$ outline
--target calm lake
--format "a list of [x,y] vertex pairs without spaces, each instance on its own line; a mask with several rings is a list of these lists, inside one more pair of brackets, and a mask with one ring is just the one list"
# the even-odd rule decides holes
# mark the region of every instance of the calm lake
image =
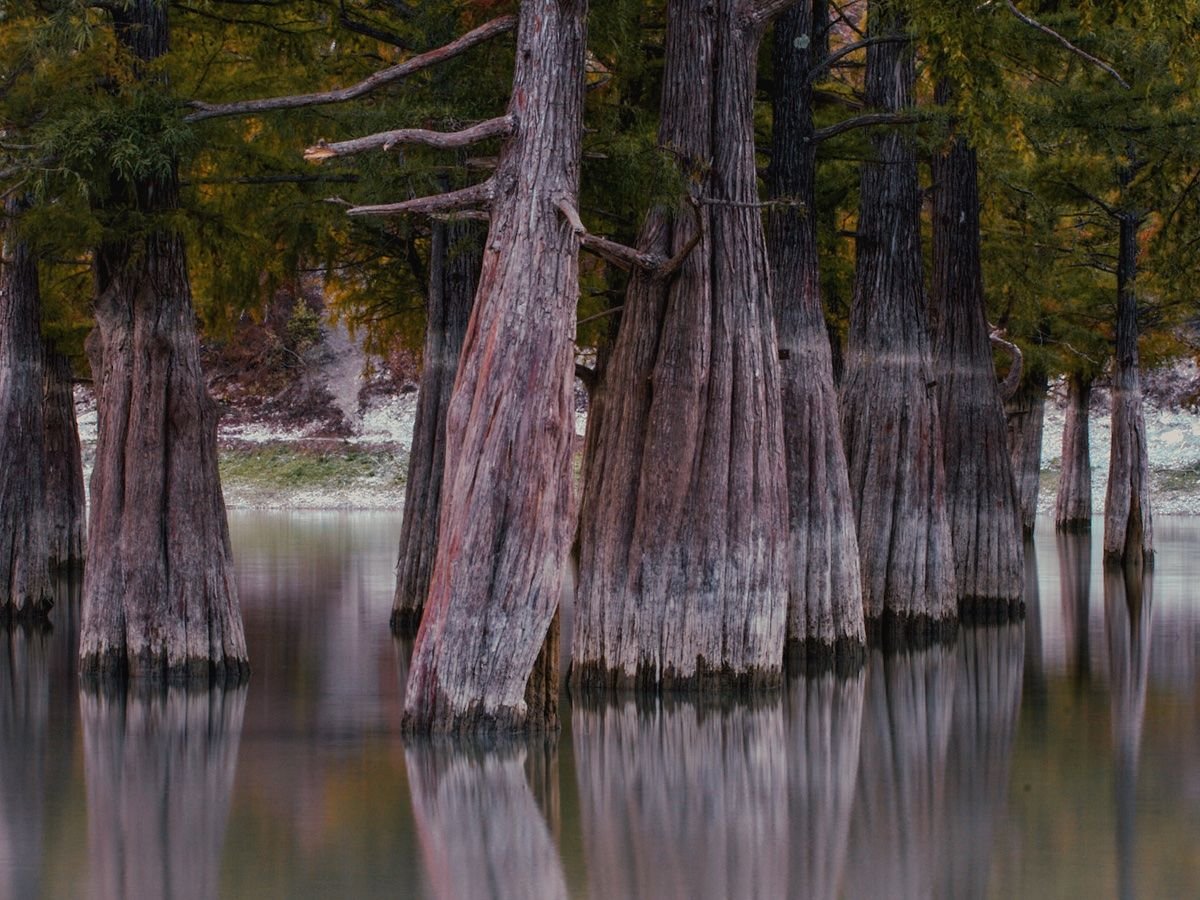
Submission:
[[1027,563],[1027,620],[1018,625],[961,629],[956,645],[897,655],[871,654],[866,670],[852,677],[792,678],[782,694],[750,704],[699,705],[684,701],[565,704],[560,737],[494,749],[407,743],[399,735],[408,646],[387,631],[399,517],[388,514],[236,513],[230,521],[254,677],[248,687],[226,692],[105,695],[79,691],[74,663],[78,610],[64,597],[50,633],[0,632],[0,898],[313,897],[769,897],[1200,897],[1200,518],[1161,518],[1156,522],[1158,555],[1153,575],[1137,582],[1101,569],[1099,520],[1093,537],[1060,537],[1043,521]]

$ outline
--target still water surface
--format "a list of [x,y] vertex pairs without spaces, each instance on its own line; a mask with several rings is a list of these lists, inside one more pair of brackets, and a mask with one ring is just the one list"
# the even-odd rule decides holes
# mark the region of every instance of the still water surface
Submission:
[[64,597],[50,634],[0,633],[0,898],[311,897],[954,897],[1200,897],[1200,518],[1157,521],[1159,554],[1152,579],[1136,582],[1101,570],[1099,537],[1061,537],[1041,526],[1027,568],[1028,619],[1022,625],[963,629],[956,644],[903,655],[871,654],[866,670],[851,678],[796,678],[776,697],[751,704],[637,703],[567,705],[558,741],[522,743],[491,751],[447,745],[407,745],[398,734],[408,650],[387,629],[398,518],[383,514],[245,513],[230,520],[254,676],[248,688],[207,693],[107,696],[79,691],[73,665],[78,613]]

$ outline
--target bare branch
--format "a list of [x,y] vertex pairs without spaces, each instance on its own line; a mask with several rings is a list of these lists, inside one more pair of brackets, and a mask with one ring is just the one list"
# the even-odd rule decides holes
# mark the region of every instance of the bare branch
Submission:
[[516,127],[515,116],[503,116],[488,120],[456,132],[440,132],[423,129],[403,129],[383,132],[349,140],[331,143],[322,141],[304,150],[304,158],[311,162],[321,162],[326,159],[378,149],[386,151],[399,144],[418,144],[443,149],[461,148],[490,138],[511,135]]
[[557,201],[556,206],[566,219],[571,226],[572,230],[576,235],[581,236],[586,235],[587,231],[575,206],[567,198],[563,198]]
[[352,216],[414,214],[424,214],[445,213],[457,210],[468,209],[489,203],[494,198],[494,185],[490,179],[483,183],[458,190],[396,203],[353,207],[346,212]]
[[[621,312],[625,309],[624,304],[619,306],[611,307],[600,312],[586,317],[577,321],[576,325],[578,327]],[[577,364],[577,374],[579,368]]]
[[875,44],[886,43],[907,43],[912,39],[906,35],[878,35],[847,44],[827,56],[811,68],[808,74],[808,80],[811,85],[818,77],[848,55],[859,50]]
[[919,113],[907,112],[886,112],[882,113],[870,113],[850,118],[830,126],[817,130],[811,139],[814,143],[818,143],[848,131],[864,127],[870,127],[882,125],[895,125],[914,124],[923,120],[923,116]]
[[760,26],[768,22],[774,17],[793,4],[797,0],[744,0],[740,13],[742,20],[752,25]]
[[1081,49],[1057,32],[1020,11],[1012,0],[1005,0],[1007,7],[1022,23],[1043,33],[1055,40],[1068,50],[1084,60],[1108,73],[1125,89],[1131,89],[1131,85],[1127,83],[1114,67]]
[[383,86],[403,79],[417,72],[460,55],[469,49],[515,27],[516,17],[506,16],[491,21],[461,36],[445,46],[411,58],[401,63],[382,70],[351,86],[324,92],[240,101],[223,104],[211,104],[194,100],[190,104],[196,111],[184,117],[184,121],[193,122],[225,116],[250,115],[273,110],[290,109],[343,102],[363,96]]
[[653,271],[666,263],[665,259],[657,254],[647,253],[585,231],[580,235],[581,247],[626,271],[636,268]]
[[998,387],[1002,402],[1006,402],[1014,396],[1019,386],[1023,372],[1024,364],[1023,353],[1016,344],[1004,338],[1002,331],[989,323],[990,334],[989,338],[992,345],[1008,353],[1012,361],[1009,371]]
[[656,277],[663,279],[669,279],[678,271],[702,239],[704,231],[703,220],[700,209],[700,205],[694,198],[689,198],[690,204],[694,217],[696,228],[695,234],[683,247],[656,272]]

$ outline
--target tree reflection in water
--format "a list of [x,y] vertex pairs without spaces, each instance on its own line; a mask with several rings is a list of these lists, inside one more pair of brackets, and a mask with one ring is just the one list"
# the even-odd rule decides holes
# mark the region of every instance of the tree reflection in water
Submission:
[[539,758],[549,751],[539,740],[484,747],[467,742],[425,739],[411,743],[405,753],[413,806],[431,896],[445,900],[507,900],[565,899],[567,888],[558,852],[529,784],[525,765],[532,756],[535,771],[545,763]]
[[1140,566],[1114,567],[1106,566],[1103,585],[1104,589],[1106,636],[1108,641],[1112,741],[1114,746],[1118,891],[1122,900],[1135,897],[1135,827],[1137,772],[1145,714],[1150,655],[1152,603],[1152,577],[1149,569],[1143,570]]
[[851,810],[856,786],[866,673],[862,670],[848,677],[829,673],[790,679],[787,686],[788,786],[790,827],[790,896],[823,900],[841,896]]
[[81,690],[79,699],[83,728],[87,804],[90,893],[99,900],[122,898],[217,898],[221,853],[228,818],[244,712],[247,688],[192,690],[182,687],[132,686],[126,691]]
[[755,705],[733,702],[703,705],[681,700],[625,699],[609,702],[576,702],[572,712],[572,734],[579,789],[583,839],[587,852],[588,896],[597,900],[633,897],[678,898],[785,897],[788,877],[788,821],[787,758],[782,704],[778,697]]
[[1091,672],[1090,631],[1089,633],[1092,550],[1092,539],[1089,531],[1077,532],[1057,532],[1056,537],[1061,585],[1061,598],[1065,648],[1068,655],[1069,667],[1077,692],[1082,693],[1089,683]]

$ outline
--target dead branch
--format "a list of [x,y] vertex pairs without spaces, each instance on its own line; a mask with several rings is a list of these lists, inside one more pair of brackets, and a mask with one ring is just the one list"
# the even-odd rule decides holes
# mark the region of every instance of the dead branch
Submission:
[[814,143],[818,143],[848,131],[864,127],[871,127],[881,125],[895,125],[912,124],[920,122],[923,118],[920,113],[910,112],[885,112],[866,114],[850,118],[816,131],[811,139]]
[[344,141],[329,143],[322,141],[304,151],[304,157],[307,161],[319,163],[329,158],[344,156],[379,149],[386,151],[399,144],[418,144],[441,149],[453,149],[463,147],[495,137],[507,137],[515,131],[516,118],[510,115],[494,118],[456,132],[441,132],[423,129],[402,129],[383,132]]
[[821,60],[811,68],[808,74],[808,80],[810,84],[814,83],[821,74],[835,66],[838,62],[850,54],[875,44],[886,43],[903,43],[912,40],[908,35],[879,35],[870,37],[844,45]]
[[346,211],[348,215],[355,216],[378,215],[420,214],[428,215],[469,209],[490,203],[494,196],[494,185],[491,179],[485,182],[458,190],[396,203],[353,207]]
[[640,251],[636,249],[585,231],[580,236],[581,246],[585,249],[626,271],[636,268],[653,271],[668,262],[659,255]]
[[1014,396],[1019,387],[1023,372],[1024,361],[1022,352],[1016,344],[1004,338],[1002,330],[993,326],[989,323],[989,338],[992,345],[1009,354],[1011,361],[1010,369],[998,387],[1002,402],[1006,402]]
[[211,104],[201,101],[191,101],[190,106],[197,111],[185,116],[184,121],[193,122],[225,116],[250,115],[273,110],[290,109],[343,102],[360,97],[388,84],[401,80],[417,72],[460,55],[469,49],[515,27],[517,19],[513,16],[505,16],[493,20],[463,35],[442,47],[414,57],[378,72],[351,86],[324,92],[240,101],[222,104]]
[[1108,73],[1125,89],[1130,90],[1131,86],[1124,79],[1113,66],[1079,48],[1062,35],[1020,11],[1012,0],[1005,0],[1008,9],[1023,23],[1045,34],[1082,59]]

